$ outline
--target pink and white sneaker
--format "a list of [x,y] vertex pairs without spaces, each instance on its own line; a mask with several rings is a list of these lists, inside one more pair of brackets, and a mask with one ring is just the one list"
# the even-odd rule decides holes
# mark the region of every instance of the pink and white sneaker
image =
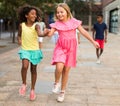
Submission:
[[57,99],[58,102],[63,102],[65,97],[65,91],[61,91]]
[[19,90],[19,95],[24,96],[25,95],[27,86],[24,84],[22,84],[21,88]]
[[60,89],[60,84],[58,83],[54,83],[52,91],[54,93],[58,93]]
[[30,95],[30,100],[33,101],[37,98],[36,97],[34,90],[31,90]]

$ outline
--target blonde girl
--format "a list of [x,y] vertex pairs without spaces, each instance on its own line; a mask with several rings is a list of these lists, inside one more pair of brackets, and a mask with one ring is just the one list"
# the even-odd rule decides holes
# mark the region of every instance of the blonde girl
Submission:
[[[52,24],[50,24],[51,28],[50,33],[49,31],[48,36],[52,36],[55,31],[58,31],[59,37],[54,50],[53,55],[52,61],[52,65],[56,65],[55,74],[55,81],[54,86],[52,90],[55,94],[56,93],[59,91],[60,86],[61,85],[61,90],[59,93],[57,100],[57,101],[62,102],[64,101],[65,95],[65,91],[68,80],[69,70],[70,72],[71,67],[75,67],[76,65],[76,56],[77,44],[76,33],[76,29],[78,29],[81,33],[84,36],[97,48],[99,47],[98,43],[94,41],[90,35],[88,33],[82,26],[82,22],[74,18],[73,17],[70,11],[70,9],[67,4],[63,3],[59,3],[61,4],[58,4],[55,10],[55,14],[56,22]],[[61,84],[60,84],[60,77],[61,79]]]

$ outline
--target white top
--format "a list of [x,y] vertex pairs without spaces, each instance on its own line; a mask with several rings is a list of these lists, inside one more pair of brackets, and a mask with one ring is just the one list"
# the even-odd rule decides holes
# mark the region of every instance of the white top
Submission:
[[35,23],[39,25],[42,32],[44,31],[45,27],[46,27],[44,22],[36,22],[38,23]]
[[[41,32],[43,32],[46,26],[44,22],[36,22],[36,24],[40,26]],[[43,42],[43,37],[38,37],[39,39],[38,40],[39,42]]]

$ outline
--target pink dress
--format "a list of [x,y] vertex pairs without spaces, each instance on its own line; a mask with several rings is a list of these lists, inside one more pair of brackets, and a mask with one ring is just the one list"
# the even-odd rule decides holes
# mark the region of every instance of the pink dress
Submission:
[[56,29],[58,31],[59,37],[54,50],[53,55],[52,61],[52,65],[54,65],[58,62],[60,62],[64,63],[65,66],[74,67],[76,66],[76,58],[77,44],[76,33],[76,29],[80,24],[81,26],[82,22],[74,18],[70,19],[69,21],[65,22],[57,21],[54,23],[50,24],[51,27]]

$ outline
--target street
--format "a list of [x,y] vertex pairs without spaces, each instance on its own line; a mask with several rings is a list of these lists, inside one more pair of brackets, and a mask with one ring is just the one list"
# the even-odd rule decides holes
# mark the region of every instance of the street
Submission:
[[81,37],[81,43],[79,46],[78,51],[77,62],[77,66],[76,68],[72,68],[70,72],[68,85],[66,91],[65,101],[62,103],[58,103],[56,100],[57,96],[56,94],[52,94],[51,90],[54,82],[54,71],[55,67],[50,64],[54,47],[55,44],[51,41],[51,38],[44,38],[43,49],[42,49],[44,56],[42,62],[38,65],[37,70],[38,74],[36,86],[36,92],[37,96],[36,100],[31,102],[29,99],[30,86],[31,76],[30,72],[28,69],[27,82],[27,92],[26,96],[23,97],[19,96],[18,91],[21,85],[21,75],[20,71],[21,67],[21,61],[17,53],[20,48],[18,47],[8,51],[0,54],[0,106],[120,106],[120,45],[120,35],[110,34],[109,32],[108,37],[108,41],[106,45],[105,43],[105,49],[103,54],[101,58],[101,64],[96,64],[96,58],[95,49],[93,45],[87,40],[85,38]]

